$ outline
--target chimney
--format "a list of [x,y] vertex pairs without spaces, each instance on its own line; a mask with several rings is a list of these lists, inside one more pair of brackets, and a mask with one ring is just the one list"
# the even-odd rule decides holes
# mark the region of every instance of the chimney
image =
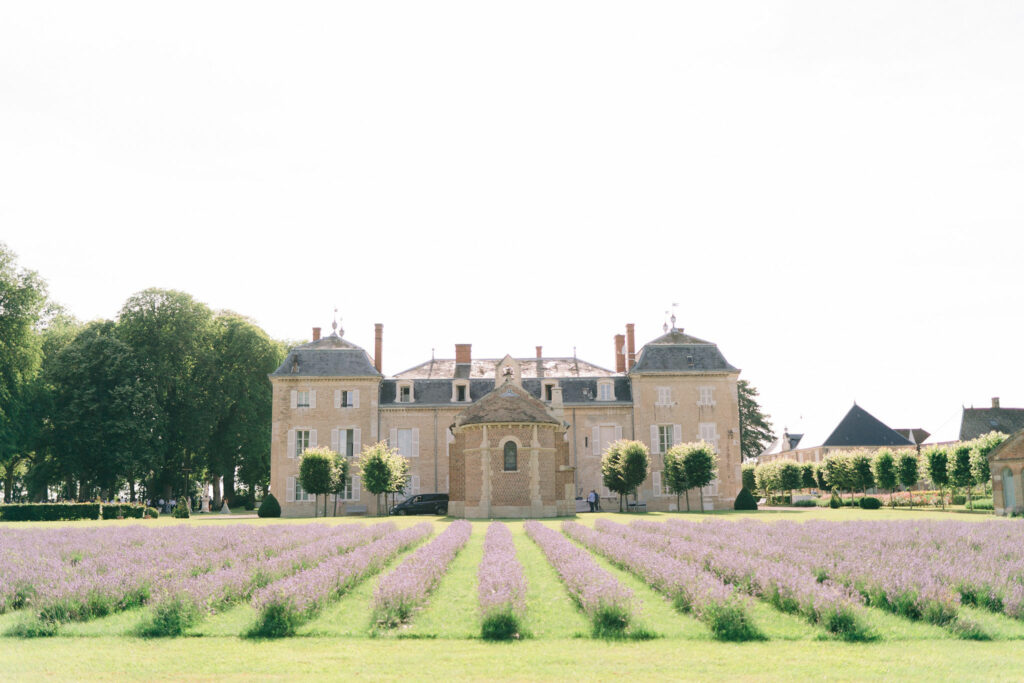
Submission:
[[542,346],[536,346],[536,374],[538,378],[543,378],[545,375],[544,365],[542,361]]
[[627,351],[626,365],[628,370],[632,369],[636,362],[635,351],[634,323],[630,323],[626,325]]
[[619,373],[625,373],[625,357],[624,353],[625,349],[625,336],[620,334],[614,336],[615,360],[615,371]]
[[321,327],[312,327],[312,339],[314,342],[320,340],[321,336]]
[[541,358],[543,357],[542,352],[542,346],[536,346],[536,358],[540,359]]
[[471,344],[455,344],[456,356],[456,364],[471,364]]
[[999,409],[1000,407],[1000,401],[999,397],[993,397],[991,401],[992,403],[991,407],[994,409]]
[[383,335],[383,326],[380,322],[375,325],[375,343],[374,364],[377,371],[382,374],[382,357]]

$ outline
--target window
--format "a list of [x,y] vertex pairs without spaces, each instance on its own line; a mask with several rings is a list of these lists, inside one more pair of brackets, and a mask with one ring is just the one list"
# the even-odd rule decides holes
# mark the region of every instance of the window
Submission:
[[718,448],[718,436],[716,423],[711,422],[701,422],[699,426],[698,438],[712,446],[717,453]]
[[411,383],[400,384],[398,391],[398,402],[403,403],[409,403],[413,401],[412,387]]
[[344,390],[341,393],[341,407],[350,407],[353,405],[352,402],[351,392]]
[[699,389],[699,395],[698,406],[707,407],[714,406],[715,402],[713,396],[713,387],[709,386],[701,386]]
[[419,443],[418,429],[396,429],[392,430],[395,446],[403,457],[409,458],[418,456]]
[[504,471],[517,471],[517,447],[516,443],[512,441],[507,441],[504,446]]
[[359,501],[360,497],[360,477],[356,475],[350,477],[340,498],[340,500],[349,501]]
[[454,385],[454,390],[453,401],[458,402],[466,402],[469,398],[469,390],[468,384],[464,382],[461,382]]
[[657,387],[657,400],[656,405],[663,406],[667,406],[672,404],[671,391],[671,387]]
[[609,401],[614,400],[614,386],[612,382],[598,382],[598,400],[603,401]]
[[1004,467],[1002,474],[1002,479],[1004,510],[1006,512],[1013,511],[1017,506],[1015,492],[1014,488],[1013,473],[1008,467]]
[[311,500],[311,495],[302,489],[300,482],[299,477],[294,477],[294,501],[299,502],[303,502]]
[[553,395],[553,389],[556,383],[550,382],[545,382],[543,385],[542,397],[544,401],[552,401]]
[[306,408],[310,407],[310,393],[307,389],[307,391],[298,391],[297,396],[296,407],[301,408]]
[[300,457],[310,446],[310,430],[295,430],[295,445],[292,457]]
[[359,408],[359,390],[335,390],[334,397],[335,408]]
[[658,425],[658,452],[663,453],[667,452],[673,445],[673,425]]

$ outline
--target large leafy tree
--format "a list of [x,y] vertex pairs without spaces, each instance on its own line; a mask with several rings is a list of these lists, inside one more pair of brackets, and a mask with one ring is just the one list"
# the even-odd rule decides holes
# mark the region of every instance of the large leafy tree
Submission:
[[358,462],[362,485],[367,491],[375,496],[379,515],[381,510],[380,495],[390,491],[392,486],[392,467],[390,463],[392,456],[392,451],[385,440],[365,447]]
[[763,411],[757,400],[760,392],[746,380],[740,379],[737,384],[739,411],[741,447],[742,459],[754,458],[764,451],[771,443],[775,437],[769,417]]
[[800,464],[793,460],[789,459],[778,460],[779,474],[779,485],[781,490],[790,492],[790,497],[792,497],[792,491],[802,487],[802,469]]
[[975,483],[974,473],[971,466],[971,455],[972,447],[970,443],[961,442],[952,447],[951,458],[947,468],[950,483],[954,486],[965,488],[968,507],[972,507],[972,489]]
[[938,446],[930,446],[921,454],[924,460],[927,476],[938,490],[943,510],[945,506],[944,488],[949,484],[948,459],[948,452],[945,448]]
[[875,481],[879,487],[890,490],[890,505],[892,505],[893,499],[893,489],[897,486],[898,478],[897,462],[893,451],[887,448],[883,448],[877,451],[872,461],[872,471]]
[[646,478],[648,474],[650,457],[646,445],[639,441],[622,440],[611,443],[602,458],[602,473],[604,484],[611,491],[620,494],[620,512],[622,510],[625,497],[631,493],[636,497],[636,491],[638,487]]
[[836,452],[827,455],[821,463],[821,469],[825,480],[830,488],[840,490],[851,490],[855,487],[856,477],[854,472],[852,459],[848,453]]
[[[680,509],[680,500],[682,495],[687,493],[691,487],[687,482],[683,459],[684,445],[677,444],[666,451],[663,455],[663,462],[664,466],[662,474],[664,486],[668,492],[677,495],[676,510]],[[687,510],[690,510],[689,496],[687,494]]]
[[916,453],[905,451],[900,453],[897,458],[897,470],[899,482],[910,494],[910,505],[912,509],[913,495],[911,488],[918,483],[920,477],[919,468],[919,461]]
[[65,478],[79,483],[78,497],[90,497],[93,490],[98,489],[105,498],[112,498],[125,481],[130,482],[133,498],[135,480],[152,470],[161,417],[152,387],[143,379],[140,365],[131,348],[116,336],[113,322],[91,323],[71,342],[48,360],[46,376],[53,386],[51,449]]
[[984,485],[991,480],[990,467],[988,461],[988,456],[992,449],[1007,439],[1008,435],[995,431],[977,437],[972,443],[970,461],[975,480],[978,484]]
[[703,511],[702,491],[704,487],[710,485],[717,475],[718,456],[710,445],[704,442],[689,444],[682,456],[685,475],[687,483],[692,487],[698,489],[698,499],[701,511]]
[[193,466],[193,456],[204,452],[207,447],[215,416],[210,409],[209,381],[205,374],[210,368],[209,358],[212,352],[212,313],[206,306],[185,293],[173,290],[147,289],[129,298],[120,311],[117,327],[118,336],[132,348],[141,365],[142,375],[154,392],[156,403],[163,418],[155,435],[159,444],[152,482],[169,498],[175,484],[184,484],[182,469]]
[[337,454],[327,448],[321,447],[306,450],[301,456],[299,472],[300,484],[304,490],[317,496],[324,495],[324,501],[323,516],[326,517],[327,495],[335,490],[335,459]]
[[47,298],[46,284],[35,272],[17,267],[15,254],[4,244],[0,242],[0,462],[4,483],[4,501],[11,501],[16,473],[24,470],[31,453],[33,381],[37,378],[42,362],[42,338],[38,331],[45,321]]
[[872,457],[869,452],[863,451],[854,451],[850,456],[850,468],[853,478],[853,484],[857,487],[866,495],[866,489],[874,486],[874,479],[872,469]]

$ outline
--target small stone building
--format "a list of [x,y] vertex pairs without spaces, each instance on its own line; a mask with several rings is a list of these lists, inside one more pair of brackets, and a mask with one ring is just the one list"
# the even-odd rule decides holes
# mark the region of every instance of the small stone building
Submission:
[[1016,432],[1005,441],[991,451],[988,457],[992,483],[994,512],[998,515],[1007,515],[1024,511],[1024,490],[1021,483],[1024,478],[1024,430]]
[[510,371],[502,384],[460,413],[451,428],[454,438],[449,459],[450,497],[448,512],[453,517],[482,518],[506,517],[523,518],[566,516],[575,514],[574,469],[571,465],[567,430],[569,426],[553,415],[544,403],[532,396],[517,383]]

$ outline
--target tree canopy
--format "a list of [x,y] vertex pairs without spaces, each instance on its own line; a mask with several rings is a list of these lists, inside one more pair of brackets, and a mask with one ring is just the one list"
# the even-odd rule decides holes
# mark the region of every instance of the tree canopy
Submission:
[[768,416],[763,411],[757,400],[760,392],[746,380],[740,379],[737,384],[740,427],[741,453],[743,459],[755,458],[767,448],[775,438],[772,426]]
[[611,491],[620,495],[620,512],[622,509],[625,496],[631,493],[635,494],[636,489],[647,477],[649,465],[649,454],[646,445],[639,441],[621,440],[609,445],[602,458],[601,468],[604,485]]

